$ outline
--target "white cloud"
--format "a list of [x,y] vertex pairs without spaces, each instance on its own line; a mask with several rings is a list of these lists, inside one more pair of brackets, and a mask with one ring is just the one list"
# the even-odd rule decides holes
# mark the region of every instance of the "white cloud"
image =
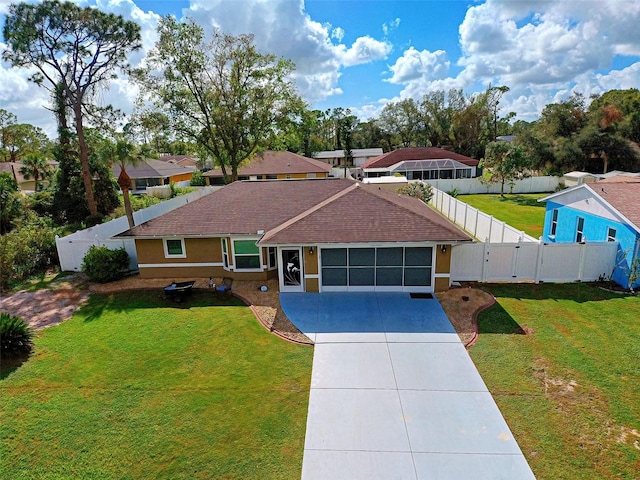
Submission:
[[[463,69],[454,76],[450,76],[450,64],[444,51],[431,52],[410,47],[390,68],[392,76],[386,81],[404,86],[395,101],[405,98],[420,98],[430,91],[460,88],[468,93],[492,85],[508,85],[510,89],[501,102],[502,112],[517,111],[519,119],[534,119],[560,90],[565,97],[573,91],[582,91],[586,94],[597,93],[613,88],[627,88],[637,81],[637,70],[632,68],[599,76],[596,72],[607,68],[618,51],[631,51],[640,44],[630,31],[634,22],[620,19],[623,3],[614,1],[596,12],[578,2],[489,0],[485,3],[470,6],[459,28],[459,36],[462,55],[456,62]],[[638,22],[640,9],[634,5],[625,12]],[[624,25],[625,35],[613,34],[616,20]]]
[[396,18],[388,23],[384,23],[382,27],[383,32],[385,36],[389,35],[390,33],[396,29],[397,29],[401,22],[401,18]]
[[368,36],[364,36],[357,39],[348,50],[343,45],[339,46],[338,51],[342,53],[339,56],[340,63],[345,66],[352,66],[386,58],[392,49],[392,47],[389,43],[376,40]]
[[[350,47],[341,43],[344,28],[320,23],[311,19],[304,9],[304,2],[300,0],[243,0],[241,9],[236,2],[218,0],[192,0],[190,8],[183,11],[184,15],[193,18],[197,23],[210,28],[219,28],[224,31],[236,35],[249,32],[255,35],[255,43],[261,51],[272,53],[292,60],[296,66],[295,76],[301,95],[308,101],[317,101],[343,92],[338,84],[342,68],[366,63],[385,58],[390,52],[392,47],[389,43],[365,36],[356,39]],[[337,40],[337,44],[331,40]]]
[[396,60],[395,64],[388,67],[392,73],[392,77],[386,81],[395,84],[405,84],[420,79],[425,79],[431,81],[445,78],[448,72],[450,65],[446,53],[442,50],[431,52],[427,50],[418,51],[412,46],[404,52],[402,56]]

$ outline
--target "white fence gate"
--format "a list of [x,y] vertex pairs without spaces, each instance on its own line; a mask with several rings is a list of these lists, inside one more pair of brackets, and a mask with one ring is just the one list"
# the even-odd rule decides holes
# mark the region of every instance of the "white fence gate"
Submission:
[[618,246],[618,242],[550,244],[526,242],[514,243],[485,243],[460,244],[453,247],[451,262],[451,281],[510,282],[552,282],[595,281],[612,276],[615,265]]
[[[80,271],[84,257],[91,246],[106,246],[112,249],[125,248],[130,258],[130,270],[138,270],[137,254],[134,239],[113,239],[112,237],[129,229],[127,217],[120,217],[108,222],[62,237],[56,237],[56,244],[60,265],[62,271]],[[197,199],[211,192],[218,188],[205,187],[188,194],[165,201],[134,213],[134,222],[138,225]]]

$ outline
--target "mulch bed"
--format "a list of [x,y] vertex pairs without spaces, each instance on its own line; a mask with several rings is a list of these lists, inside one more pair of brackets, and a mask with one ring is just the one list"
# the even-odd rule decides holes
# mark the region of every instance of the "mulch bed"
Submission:
[[[19,316],[36,329],[44,328],[58,324],[72,316],[75,312],[88,298],[90,293],[100,293],[104,294],[137,289],[160,289],[171,283],[168,279],[142,279],[136,274],[119,281],[105,284],[90,284],[83,275],[78,274],[56,283],[50,289],[31,292],[21,291],[8,296],[0,296],[0,311]],[[307,337],[287,318],[280,305],[277,278],[266,281],[233,281],[232,293],[250,307],[261,324],[269,331],[289,341],[310,345],[314,343]],[[495,303],[494,297],[478,288],[465,287],[455,288],[437,294],[438,299],[464,344],[470,346],[477,337],[477,314]],[[194,288],[205,290],[209,289],[209,278],[197,278]],[[213,278],[218,285],[222,283],[222,278]],[[175,282],[194,280],[175,278]],[[267,286],[267,291],[261,291],[261,286]]]

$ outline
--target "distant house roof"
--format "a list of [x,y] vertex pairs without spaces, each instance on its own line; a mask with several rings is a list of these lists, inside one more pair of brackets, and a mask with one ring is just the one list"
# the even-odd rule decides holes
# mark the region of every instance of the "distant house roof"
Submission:
[[625,173],[620,173],[613,176],[602,178],[597,181],[597,184],[604,183],[640,183],[640,173],[635,174]]
[[[383,154],[383,148],[369,148],[367,149],[352,149],[352,157],[372,157],[379,156]],[[345,158],[345,151],[342,149],[338,149],[340,150],[320,151],[313,154],[314,158],[319,159]]]
[[[317,173],[330,173],[331,167],[325,163],[286,151],[265,151],[257,156],[247,164],[240,168],[238,174],[242,176],[290,174]],[[223,177],[222,170],[218,168],[206,172],[203,176],[214,177]]]
[[553,200],[581,189],[585,189],[618,212],[620,216],[627,220],[632,228],[640,232],[640,198],[640,181],[636,182],[599,182],[588,184],[583,184],[554,193],[538,200],[543,201]]
[[188,155],[160,155],[159,160],[166,162],[178,164],[185,160],[188,161],[197,163],[199,158]]
[[385,168],[396,164],[403,161],[416,160],[439,160],[448,159],[456,161],[469,166],[477,166],[479,161],[463,155],[443,149],[435,147],[421,147],[419,148],[404,148],[396,150],[371,159],[366,162],[362,165],[362,169],[373,168]]
[[[424,241],[445,242],[472,241],[468,235],[433,209],[417,199],[343,179],[323,180],[293,180],[277,182],[259,181],[235,182],[202,198],[131,229],[118,236],[131,237],[254,235],[263,235],[260,244],[285,244],[395,242],[420,242]],[[358,205],[358,211],[354,212],[353,205]]]
[[[164,178],[189,173],[193,173],[193,168],[185,167],[164,161],[153,159],[146,159],[142,162],[135,165],[126,165],[126,171],[129,177],[133,179],[144,178]],[[117,179],[120,174],[121,166],[117,164],[112,165],[112,172]]]

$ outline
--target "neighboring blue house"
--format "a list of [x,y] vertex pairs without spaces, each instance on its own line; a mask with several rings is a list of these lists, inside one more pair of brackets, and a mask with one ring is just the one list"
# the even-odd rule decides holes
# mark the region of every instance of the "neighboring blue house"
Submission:
[[[544,242],[553,243],[618,241],[619,247],[615,270],[612,279],[625,288],[629,288],[629,274],[632,268],[640,269],[640,179],[633,179],[617,177],[605,181],[580,185],[554,193],[538,201],[546,201],[546,210],[543,237]],[[640,279],[634,283],[633,288],[640,286]]]

